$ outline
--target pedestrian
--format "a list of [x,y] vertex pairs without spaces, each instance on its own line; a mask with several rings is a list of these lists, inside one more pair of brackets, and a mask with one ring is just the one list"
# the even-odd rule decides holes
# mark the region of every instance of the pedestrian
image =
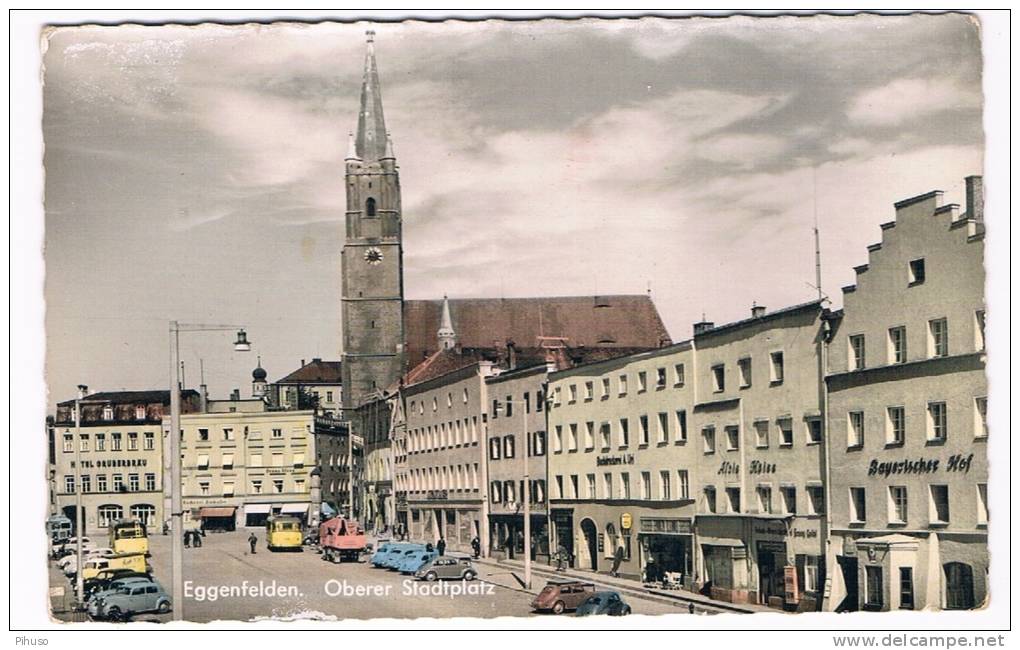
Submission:
[[183,533],[183,539],[184,547],[186,548],[190,548],[190,542],[191,538],[190,531],[185,530]]
[[434,548],[432,543],[428,542],[426,545],[426,551],[430,553],[433,552]]
[[258,539],[254,532],[249,534],[248,541],[251,554],[256,554],[256,546]]
[[437,544],[437,550],[439,556],[443,556],[445,552],[446,546],[445,539],[441,537]]
[[202,546],[202,537],[204,533],[199,531],[193,531],[193,545],[196,549]]
[[480,556],[480,540],[476,535],[471,541],[471,545],[473,552],[473,557],[477,560]]
[[612,567],[610,573],[613,577],[619,577],[619,568],[624,558],[624,550],[621,544],[614,551]]
[[559,572],[565,571],[565,564],[567,560],[567,552],[564,546],[560,544],[557,549],[556,557],[557,565],[556,570]]

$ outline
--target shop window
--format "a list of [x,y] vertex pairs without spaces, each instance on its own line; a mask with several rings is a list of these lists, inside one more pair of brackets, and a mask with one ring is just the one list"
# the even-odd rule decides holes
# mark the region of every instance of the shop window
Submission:
[[944,565],[946,592],[946,609],[954,610],[967,609],[973,609],[975,605],[973,578],[973,571],[971,566],[960,562],[952,562]]

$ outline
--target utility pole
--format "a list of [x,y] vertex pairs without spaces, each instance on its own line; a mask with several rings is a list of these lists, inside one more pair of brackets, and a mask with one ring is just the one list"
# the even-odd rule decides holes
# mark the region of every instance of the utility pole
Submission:
[[531,452],[531,443],[528,432],[527,420],[528,408],[521,408],[524,440],[524,482],[525,488],[523,496],[524,502],[524,574],[525,590],[531,590],[531,529],[530,514],[531,486],[529,470],[529,456]]
[[181,441],[180,411],[181,413],[179,371],[180,366],[179,349],[179,325],[177,321],[170,321],[170,344],[173,370],[170,400],[171,413],[170,432],[171,478],[171,559],[172,597],[173,621],[183,621],[183,517]]
[[79,603],[83,602],[84,595],[83,590],[83,541],[84,519],[82,504],[81,466],[81,402],[87,391],[87,385],[78,385],[79,395],[75,402],[75,418],[76,430],[74,443],[75,459],[75,513],[76,535],[76,597]]

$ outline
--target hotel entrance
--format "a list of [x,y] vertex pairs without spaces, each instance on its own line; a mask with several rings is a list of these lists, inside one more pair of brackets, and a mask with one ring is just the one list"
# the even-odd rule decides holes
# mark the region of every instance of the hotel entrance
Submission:
[[759,541],[756,548],[759,579],[759,600],[761,604],[782,608],[785,595],[784,572],[787,561],[787,551],[786,544],[782,542],[764,541]]

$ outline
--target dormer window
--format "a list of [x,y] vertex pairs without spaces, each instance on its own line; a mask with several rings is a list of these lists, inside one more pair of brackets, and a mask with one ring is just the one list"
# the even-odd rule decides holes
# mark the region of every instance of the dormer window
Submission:
[[144,406],[137,406],[135,409],[135,420],[144,420],[146,416],[146,410]]
[[113,420],[113,406],[103,406],[103,420]]
[[371,217],[376,217],[376,202],[374,198],[368,198],[366,202],[366,216]]

